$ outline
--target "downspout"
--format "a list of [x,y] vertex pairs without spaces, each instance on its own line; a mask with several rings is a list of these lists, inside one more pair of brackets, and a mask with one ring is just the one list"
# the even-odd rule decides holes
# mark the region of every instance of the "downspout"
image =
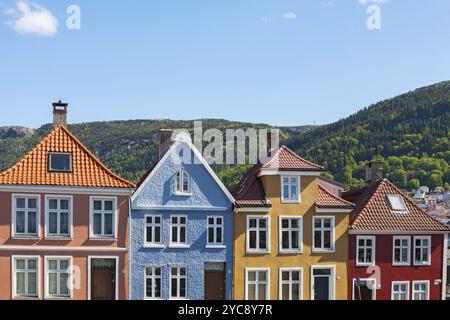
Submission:
[[448,233],[445,233],[444,235],[443,252],[443,260],[442,264],[443,268],[442,277],[442,300],[446,300],[447,277],[447,262],[448,256],[447,258],[448,252]]

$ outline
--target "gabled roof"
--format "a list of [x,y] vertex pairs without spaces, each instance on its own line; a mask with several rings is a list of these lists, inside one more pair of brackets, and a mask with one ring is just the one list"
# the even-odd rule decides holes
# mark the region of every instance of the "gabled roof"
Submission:
[[322,166],[318,165],[306,160],[299,156],[294,152],[285,146],[281,146],[270,160],[262,165],[262,169],[276,169],[284,171],[312,171],[316,172],[325,170]]
[[[449,232],[450,228],[430,216],[416,205],[411,199],[387,179],[381,179],[373,182],[367,187],[357,191],[343,193],[343,197],[348,200],[356,199],[356,208],[352,211],[350,221],[350,229],[358,231],[419,232],[423,231],[442,232]],[[401,195],[407,208],[407,212],[395,212],[390,209],[387,198],[389,194],[397,194]]]
[[356,206],[354,204],[350,202],[340,198],[333,194],[324,187],[319,183],[318,186],[318,197],[316,202],[316,206],[320,208],[335,208],[348,209],[352,209]]
[[[80,187],[121,188],[135,188],[134,184],[120,177],[112,172],[104,165],[66,128],[62,124],[54,129],[44,138],[28,153],[14,165],[0,174],[0,185],[26,185]],[[48,152],[67,153],[72,154],[72,173],[56,173],[48,172]]]
[[169,149],[164,155],[156,164],[152,165],[149,169],[139,181],[137,190],[134,193],[132,197],[132,201],[134,201],[138,195],[149,182],[153,176],[159,169],[166,160],[171,156],[178,146],[185,144],[192,150],[194,154],[200,161],[210,175],[219,187],[230,201],[234,204],[235,200],[231,194],[201,154],[192,143],[190,140],[182,139],[173,143]]
[[261,164],[257,164],[248,170],[239,183],[235,188],[232,193],[236,201],[236,207],[271,207],[270,201],[266,200],[265,193],[259,177],[257,177],[257,173],[259,172],[262,165]]

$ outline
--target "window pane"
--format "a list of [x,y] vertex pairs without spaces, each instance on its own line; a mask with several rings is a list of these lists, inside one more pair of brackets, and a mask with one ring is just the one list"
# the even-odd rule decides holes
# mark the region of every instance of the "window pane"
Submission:
[[112,211],[113,209],[113,201],[105,201],[104,204],[105,206],[105,210],[108,211]]
[[28,199],[28,208],[31,209],[36,209],[37,207],[37,200],[35,198],[32,198]]
[[292,280],[296,281],[300,280],[300,273],[298,272],[292,272]]
[[300,289],[298,284],[293,284],[292,291],[292,300],[299,300],[300,298]]
[[94,234],[99,235],[101,234],[102,222],[102,215],[98,213],[94,214]]
[[266,298],[266,285],[264,284],[259,284],[258,287],[258,300],[265,300]]
[[155,227],[155,242],[161,242],[161,228],[159,227]]
[[17,272],[16,275],[16,288],[17,294],[25,294],[25,273],[21,272]]
[[180,217],[180,224],[186,224],[186,217]]
[[181,227],[180,230],[180,241],[181,243],[185,243],[186,241],[186,229],[185,227]]
[[177,297],[177,281],[176,279],[172,279],[171,282],[171,296],[173,297]]
[[153,297],[152,294],[152,279],[148,278],[147,280],[146,278],[146,296],[149,297]]
[[186,297],[186,280],[184,279],[180,279],[180,297]]
[[213,228],[209,228],[208,231],[208,242],[210,243],[214,243],[214,230]]
[[255,219],[249,219],[249,227],[251,228],[255,228],[257,224],[257,220]]
[[50,170],[55,171],[70,171],[71,167],[71,156],[68,154],[50,154]]
[[299,241],[299,233],[297,231],[293,231],[291,236],[292,240],[292,249],[298,249],[300,248]]
[[16,201],[16,208],[23,209],[25,208],[25,199],[23,198],[17,198]]
[[172,227],[172,240],[170,240],[174,243],[178,242],[177,231],[177,227]]
[[68,210],[69,208],[69,201],[67,200],[60,200],[60,209],[64,210]]
[[69,232],[69,228],[68,213],[66,212],[62,212],[60,215],[60,233],[63,234],[68,234]]
[[161,279],[157,278],[159,279],[155,279],[155,298],[160,298],[161,296]]
[[57,213],[55,212],[49,212],[49,231],[47,231],[51,234],[57,234]]
[[49,202],[49,209],[58,209],[58,201],[55,199],[50,199]]
[[216,238],[217,236],[216,243],[222,243],[223,239],[222,241],[222,228],[217,228],[217,233]]
[[331,242],[331,232],[329,231],[325,231],[324,234],[324,248],[330,248],[332,247]]
[[282,249],[289,249],[289,233],[285,231],[286,232],[282,232]]
[[61,295],[65,295],[69,294],[68,283],[68,274],[66,273],[62,273],[60,276],[60,293]]
[[25,260],[21,259],[17,259],[16,262],[16,269],[25,269]]
[[29,260],[27,260],[28,269],[31,270],[36,270],[37,266],[37,260],[33,259]]
[[289,280],[290,276],[290,273],[288,272],[282,272],[282,280],[285,281]]
[[99,200],[95,200],[94,203],[94,210],[98,211],[102,210],[102,202]]
[[69,260],[60,260],[60,266],[59,270],[63,271],[67,271],[67,270],[69,266]]
[[37,280],[35,272],[32,272],[28,273],[28,294],[30,294],[32,295],[37,293],[37,285],[36,280]]
[[315,238],[314,244],[315,248],[322,248],[321,237],[321,232],[319,231],[315,231],[314,234],[314,240]]
[[57,294],[57,274],[55,273],[49,273],[49,293],[52,294]]
[[298,198],[298,194],[297,185],[295,184],[293,185],[291,185],[291,190],[290,199],[297,200]]
[[258,281],[266,281],[267,277],[267,276],[266,272],[258,272]]
[[287,219],[283,219],[281,220],[282,228],[288,228],[289,226],[289,220]]
[[32,234],[36,234],[37,233],[37,229],[36,222],[37,224],[36,217],[36,212],[28,212],[28,233]]
[[111,214],[106,214],[104,215],[105,221],[105,228],[104,226],[105,234],[108,235],[112,235],[113,231],[113,215]]
[[184,276],[185,274],[186,276],[186,268],[180,268],[180,275]]
[[248,281],[255,281],[256,279],[256,272],[251,271],[253,272],[248,272]]
[[146,242],[152,242],[152,227],[148,227],[146,228],[147,230],[147,235]]
[[262,249],[267,249],[267,235],[266,231],[263,231],[259,233],[259,248]]
[[248,284],[248,290],[247,288],[248,293],[247,293],[249,301],[250,300],[256,300],[256,286],[253,284]]
[[259,219],[259,228],[264,229],[266,228],[267,224],[267,223],[266,219]]
[[48,266],[49,270],[55,270],[59,269],[57,267],[57,260],[49,260],[48,262]]
[[283,284],[282,287],[282,300],[288,300],[290,299],[289,294],[289,285],[287,284]]
[[17,211],[16,216],[16,233],[25,233],[25,212],[21,211]]

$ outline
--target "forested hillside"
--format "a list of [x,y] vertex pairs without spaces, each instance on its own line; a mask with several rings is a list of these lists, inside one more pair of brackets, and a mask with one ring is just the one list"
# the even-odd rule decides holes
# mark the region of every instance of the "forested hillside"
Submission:
[[[449,187],[450,179],[450,82],[443,82],[408,93],[373,105],[347,118],[328,125],[318,127],[310,126],[289,127],[281,128],[281,143],[285,144],[304,157],[326,167],[327,175],[354,188],[363,185],[364,164],[367,160],[380,159],[385,160],[385,175],[400,187],[414,189],[421,185]],[[69,125],[69,129],[97,156],[114,171],[126,178],[135,181],[156,161],[156,133],[160,128],[187,129],[192,131],[193,121],[150,120],[131,120],[127,121],[99,122]],[[51,130],[50,124],[35,130],[17,127],[8,127],[0,128],[0,170],[6,169],[16,161]],[[221,166],[213,166],[225,184],[231,188],[235,185],[249,166]],[[228,129],[268,128],[270,125],[235,122],[224,120],[203,120],[203,129],[216,128],[223,130]]]

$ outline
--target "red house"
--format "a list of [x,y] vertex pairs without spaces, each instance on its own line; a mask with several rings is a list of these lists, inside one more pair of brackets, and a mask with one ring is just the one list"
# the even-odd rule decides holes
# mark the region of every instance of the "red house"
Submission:
[[376,177],[365,188],[356,191],[343,193],[343,198],[356,204],[350,218],[349,242],[348,291],[348,299],[359,300],[440,300],[445,298],[447,243],[449,227],[432,218],[418,207],[412,200],[387,179],[383,179],[371,174],[371,170],[367,170],[369,177]]

